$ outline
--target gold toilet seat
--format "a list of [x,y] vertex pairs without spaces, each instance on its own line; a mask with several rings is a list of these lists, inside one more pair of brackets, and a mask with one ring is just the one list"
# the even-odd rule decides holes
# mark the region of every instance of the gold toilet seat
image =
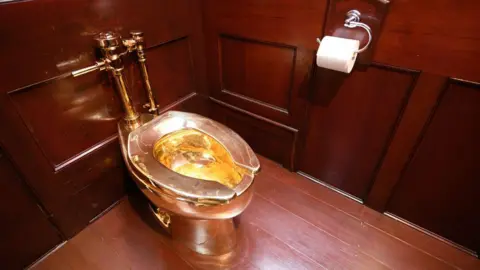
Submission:
[[136,171],[149,181],[151,185],[174,195],[179,199],[192,202],[207,201],[213,204],[219,204],[226,203],[245,192],[252,183],[254,178],[260,167],[257,157],[245,141],[230,129],[212,120],[196,114],[174,111],[170,111],[158,117],[131,132],[128,137],[128,158],[134,166]]

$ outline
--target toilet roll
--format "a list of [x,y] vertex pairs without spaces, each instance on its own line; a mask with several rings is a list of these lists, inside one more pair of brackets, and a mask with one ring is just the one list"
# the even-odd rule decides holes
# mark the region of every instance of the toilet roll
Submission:
[[320,43],[319,47],[317,51],[317,57],[316,61],[318,66],[321,67],[346,73],[350,73],[354,65],[357,55],[357,51],[359,48],[359,40],[348,39],[330,36],[325,36]]

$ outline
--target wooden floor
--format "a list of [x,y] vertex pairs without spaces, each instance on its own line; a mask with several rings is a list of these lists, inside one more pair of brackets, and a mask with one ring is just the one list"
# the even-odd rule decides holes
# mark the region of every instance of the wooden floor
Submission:
[[236,250],[230,254],[219,257],[197,255],[179,244],[174,242],[159,228],[146,210],[143,198],[137,194],[131,195],[60,248],[33,267],[38,270],[45,269],[410,269],[480,269],[480,260],[444,243],[385,216],[302,177],[287,171],[271,161],[261,157],[263,169],[256,182],[254,200],[239,219],[238,236],[239,242]]

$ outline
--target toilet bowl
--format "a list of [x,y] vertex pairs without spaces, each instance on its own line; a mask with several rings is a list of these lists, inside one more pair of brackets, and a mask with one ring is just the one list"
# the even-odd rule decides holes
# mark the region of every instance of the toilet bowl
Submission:
[[118,128],[123,157],[132,177],[144,195],[148,198],[152,212],[162,227],[176,240],[181,242],[196,252],[209,255],[220,255],[230,252],[236,245],[234,218],[243,212],[251,201],[255,174],[260,170],[260,164],[254,152],[242,138],[229,128],[208,118],[192,113],[170,111],[158,116],[143,113],[137,126],[133,127],[123,120],[119,122]]

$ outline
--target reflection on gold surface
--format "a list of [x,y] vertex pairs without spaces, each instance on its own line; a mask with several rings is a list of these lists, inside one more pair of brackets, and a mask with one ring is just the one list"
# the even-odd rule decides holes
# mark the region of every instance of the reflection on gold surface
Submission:
[[199,131],[192,129],[184,129],[167,135],[156,142],[153,149],[153,154],[158,161],[168,168],[180,174],[190,177],[205,180],[218,182],[232,189],[241,182],[243,175],[249,172],[245,169],[236,165],[227,150],[216,140],[212,137]]

